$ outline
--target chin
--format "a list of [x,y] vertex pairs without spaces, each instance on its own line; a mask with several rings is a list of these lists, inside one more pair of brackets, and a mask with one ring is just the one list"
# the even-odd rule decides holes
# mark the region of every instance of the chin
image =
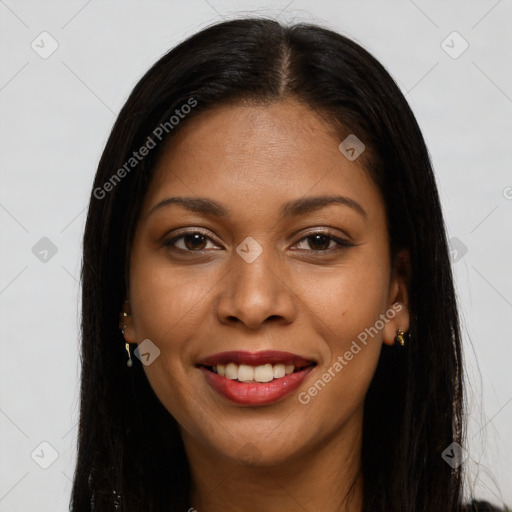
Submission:
[[[269,435],[260,433],[260,438],[256,432],[252,436],[250,431],[245,431],[244,435],[233,433],[233,437],[227,435],[220,444],[217,440],[209,439],[213,449],[227,458],[231,459],[235,462],[255,467],[271,467],[283,464],[298,456],[297,449],[300,443],[291,436],[283,433],[277,433],[276,437]],[[283,444],[283,438],[288,439],[288,443]]]

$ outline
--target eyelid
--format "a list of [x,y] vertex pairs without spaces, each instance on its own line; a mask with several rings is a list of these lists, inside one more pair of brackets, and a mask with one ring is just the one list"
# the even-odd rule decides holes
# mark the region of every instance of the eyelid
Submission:
[[[324,235],[337,240],[344,242],[350,243],[351,241],[349,236],[344,233],[340,234],[333,232],[333,228],[325,227],[314,228],[312,231],[307,231],[300,234],[301,238],[297,241],[300,241],[306,238],[317,234]],[[293,238],[298,235],[294,234]]]

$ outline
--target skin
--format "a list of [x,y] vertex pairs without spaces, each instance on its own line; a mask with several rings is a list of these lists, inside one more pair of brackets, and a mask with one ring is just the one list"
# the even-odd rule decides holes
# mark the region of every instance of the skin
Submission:
[[[190,120],[175,136],[157,165],[142,207],[131,252],[127,317],[119,320],[127,341],[135,344],[149,338],[159,348],[160,356],[143,369],[158,398],[179,423],[192,474],[191,506],[198,510],[251,512],[339,510],[352,481],[356,479],[353,496],[344,511],[361,512],[363,483],[359,474],[364,398],[371,381],[383,343],[394,344],[398,328],[408,331],[408,252],[402,251],[397,268],[391,269],[384,205],[377,187],[368,178],[361,157],[351,162],[337,148],[342,139],[326,121],[306,106],[290,99],[268,105],[219,107]],[[211,388],[196,365],[199,360],[217,352],[236,350],[256,351],[270,349],[290,351],[319,363],[297,391],[270,405],[252,407],[230,403]],[[299,403],[297,394],[310,388],[348,350],[356,337],[399,301],[402,307],[349,363],[307,404]],[[309,213],[279,220],[281,204],[294,199],[327,194],[349,196],[365,209],[367,218],[347,205],[333,204]],[[173,204],[150,212],[162,199],[175,196],[204,196],[227,207],[229,215],[223,217],[194,213]],[[264,251],[250,264],[235,251],[248,236],[254,238]],[[190,233],[199,230],[208,237],[195,242],[193,238],[177,239],[174,249],[161,243],[181,233],[183,227]],[[348,241],[355,245],[333,250],[338,245],[331,239],[307,239],[317,230]]]

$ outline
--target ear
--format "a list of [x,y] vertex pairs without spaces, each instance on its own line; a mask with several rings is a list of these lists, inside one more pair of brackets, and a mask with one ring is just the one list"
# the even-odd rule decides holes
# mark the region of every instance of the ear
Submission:
[[383,342],[389,345],[394,345],[398,329],[402,330],[404,333],[408,331],[410,326],[409,299],[409,289],[411,270],[409,249],[403,249],[396,256],[394,267],[392,270],[388,301],[388,312],[386,316],[390,319],[385,325],[383,332]]
[[131,343],[135,342],[135,333],[131,311],[130,305],[128,300],[125,300],[122,306],[119,318],[119,328],[121,331],[125,325],[126,327],[124,330],[124,337],[127,343]]

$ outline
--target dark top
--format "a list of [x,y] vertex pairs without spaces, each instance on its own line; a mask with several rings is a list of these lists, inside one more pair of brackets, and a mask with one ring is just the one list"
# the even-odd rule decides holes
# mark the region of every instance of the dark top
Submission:
[[464,509],[463,508],[464,512],[510,512],[510,508],[498,508],[486,501],[474,500],[469,504],[468,503]]

